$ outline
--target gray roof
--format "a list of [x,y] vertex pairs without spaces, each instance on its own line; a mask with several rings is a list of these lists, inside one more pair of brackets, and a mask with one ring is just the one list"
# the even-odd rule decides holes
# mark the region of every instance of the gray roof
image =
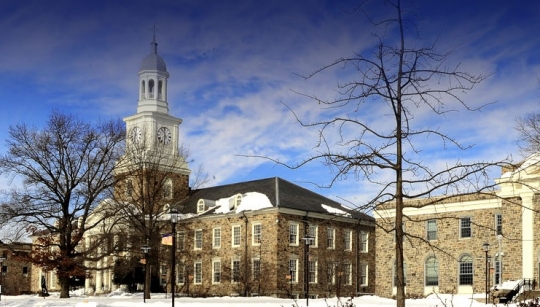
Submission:
[[140,66],[140,71],[146,71],[144,70],[155,71],[160,71],[167,72],[167,70],[165,62],[161,56],[157,54],[157,44],[154,37],[153,41],[151,43],[151,53],[144,58]]
[[183,201],[179,204],[182,208],[181,212],[186,213],[197,213],[197,203],[200,199],[211,200],[216,200],[231,197],[237,194],[242,194],[250,192],[257,192],[266,195],[270,201],[273,207],[278,207],[295,209],[307,212],[312,212],[328,214],[330,213],[322,206],[323,204],[346,212],[351,214],[352,218],[366,220],[374,220],[373,217],[355,210],[351,210],[344,207],[339,203],[326,197],[304,188],[278,177],[269,178],[230,184],[194,190],[192,190],[188,198]]

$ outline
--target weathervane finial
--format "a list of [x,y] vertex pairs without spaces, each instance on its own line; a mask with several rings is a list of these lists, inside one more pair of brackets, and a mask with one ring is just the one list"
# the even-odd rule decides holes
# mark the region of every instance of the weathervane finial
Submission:
[[153,27],[149,29],[153,34],[153,38],[151,44],[151,51],[153,54],[157,54],[157,46],[156,37],[156,33],[159,29],[156,28],[156,24],[154,21]]

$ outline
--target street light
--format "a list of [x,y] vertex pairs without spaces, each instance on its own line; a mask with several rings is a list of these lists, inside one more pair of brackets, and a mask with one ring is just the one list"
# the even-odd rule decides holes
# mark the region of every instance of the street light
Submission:
[[149,293],[147,285],[148,264],[148,255],[149,251],[151,248],[152,247],[148,246],[148,241],[147,244],[143,246],[141,246],[141,250],[143,251],[144,255],[144,268],[145,270],[144,277],[143,302],[146,303],[146,298],[149,297]]
[[488,301],[488,282],[489,278],[488,257],[488,253],[490,249],[490,244],[486,242],[484,243],[483,243],[482,247],[485,253],[485,262],[486,272],[485,279],[486,277],[485,286],[486,290],[485,297],[485,301],[487,305]]
[[176,225],[178,221],[178,210],[175,208],[171,208],[170,211],[170,219],[172,226],[172,249],[171,253],[172,257],[171,280],[172,303],[172,307],[174,307],[175,297],[175,292],[176,274],[175,270],[176,264],[175,258],[176,244]]
[[6,257],[2,257],[4,256],[0,257],[0,272],[1,270],[0,279],[0,302],[1,300],[1,296],[3,289],[2,290],[3,284],[3,261],[6,260]]

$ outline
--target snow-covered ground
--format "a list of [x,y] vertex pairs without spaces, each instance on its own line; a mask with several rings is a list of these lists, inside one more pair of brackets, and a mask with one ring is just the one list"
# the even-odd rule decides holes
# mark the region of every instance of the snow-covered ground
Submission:
[[[36,295],[6,296],[1,297],[0,306],[23,307],[58,307],[62,306],[81,307],[158,307],[172,306],[170,295],[160,294],[153,294],[152,298],[143,303],[142,293],[132,294],[118,292],[104,296],[77,296],[75,293],[71,299],[59,299],[58,294],[52,293],[48,298],[43,298]],[[231,307],[235,306],[280,307],[289,307],[293,306],[303,307],[307,306],[305,299],[295,300],[264,297],[243,298],[217,297],[215,298],[175,298],[175,306],[202,307]],[[470,296],[455,296],[443,295],[439,297],[431,297],[423,299],[407,300],[406,307],[479,307],[492,306],[472,300]],[[373,296],[364,296],[353,299],[354,305],[358,307],[388,307],[397,305],[394,300]],[[343,298],[339,300],[333,299],[309,299],[309,307],[336,307],[345,306],[348,298]],[[481,294],[474,297],[483,297]],[[515,306],[513,303],[507,306]]]

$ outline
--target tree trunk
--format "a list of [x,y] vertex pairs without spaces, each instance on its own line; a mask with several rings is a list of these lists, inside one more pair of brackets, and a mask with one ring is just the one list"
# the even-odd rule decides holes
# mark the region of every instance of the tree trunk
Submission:
[[[58,277],[60,288],[60,298],[68,298],[70,297],[69,292],[70,285],[69,282],[70,282],[69,277],[61,276]],[[53,286],[52,284],[51,287]]]

